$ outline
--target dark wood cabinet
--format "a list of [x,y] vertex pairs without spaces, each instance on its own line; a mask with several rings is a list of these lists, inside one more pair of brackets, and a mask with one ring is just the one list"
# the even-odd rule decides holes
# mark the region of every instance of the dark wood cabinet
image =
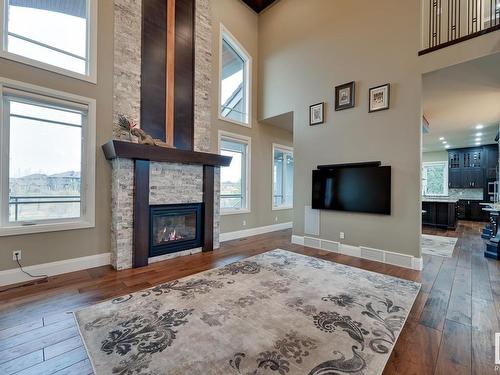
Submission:
[[423,212],[422,217],[422,223],[425,225],[431,225],[434,221],[433,217],[434,219],[435,214],[434,209],[435,206],[429,202],[422,202],[422,208]]
[[485,216],[480,203],[483,201],[479,200],[460,200],[457,204],[457,218],[459,219],[479,221],[484,221],[486,216]]
[[490,145],[485,147],[485,172],[487,180],[491,180],[496,179],[499,154],[499,150],[497,145]]
[[462,186],[462,170],[460,169],[449,169],[449,177],[448,175],[449,181],[449,188],[461,188]]
[[458,170],[459,169],[462,167],[461,160],[461,156],[460,152],[456,151],[450,151],[448,152],[449,164],[449,168]]
[[456,229],[456,204],[453,202],[426,201],[422,201],[422,210],[424,211],[422,215],[422,225],[432,226],[449,229]]
[[449,175],[449,188],[483,188],[485,185],[485,172],[487,161],[486,152],[484,148],[465,148],[448,151]]
[[462,151],[462,156],[463,162],[462,166],[465,168],[482,168],[484,163],[483,162],[483,158],[484,154],[483,152],[483,148],[474,148],[472,149],[464,149],[464,151]]
[[479,168],[463,168],[461,175],[462,188],[484,188],[484,176],[483,169]]
[[482,208],[479,203],[481,202],[479,201],[471,201],[470,205],[471,219],[472,220],[480,221],[483,220],[483,213]]

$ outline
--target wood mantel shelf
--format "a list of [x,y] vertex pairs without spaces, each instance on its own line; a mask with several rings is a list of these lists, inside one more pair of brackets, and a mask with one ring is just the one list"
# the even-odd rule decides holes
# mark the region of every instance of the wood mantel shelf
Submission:
[[123,158],[161,162],[183,163],[196,164],[218,167],[223,166],[229,166],[231,162],[231,157],[224,156],[217,154],[178,149],[147,145],[124,141],[112,140],[102,146],[106,159],[110,160],[118,158]]

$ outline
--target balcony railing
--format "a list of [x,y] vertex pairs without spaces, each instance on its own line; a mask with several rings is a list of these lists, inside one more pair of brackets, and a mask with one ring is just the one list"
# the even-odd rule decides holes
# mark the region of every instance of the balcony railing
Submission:
[[[9,196],[9,203],[11,220],[18,221],[20,218],[20,208],[25,206],[27,207],[36,205],[35,210],[42,213],[43,218],[49,217],[49,210],[53,209],[55,205],[80,203],[81,199],[80,196],[71,196],[66,195],[62,196]],[[45,205],[45,209],[41,207]],[[43,213],[44,210],[48,212]]]
[[423,31],[422,50],[418,53],[421,55],[494,31],[500,30],[500,0],[423,0]]

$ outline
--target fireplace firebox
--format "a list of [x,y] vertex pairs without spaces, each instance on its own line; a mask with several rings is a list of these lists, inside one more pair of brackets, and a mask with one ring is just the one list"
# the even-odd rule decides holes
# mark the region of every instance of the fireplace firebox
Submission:
[[150,207],[150,239],[149,256],[153,257],[201,247],[203,243],[203,203],[196,203],[193,204],[155,205]]

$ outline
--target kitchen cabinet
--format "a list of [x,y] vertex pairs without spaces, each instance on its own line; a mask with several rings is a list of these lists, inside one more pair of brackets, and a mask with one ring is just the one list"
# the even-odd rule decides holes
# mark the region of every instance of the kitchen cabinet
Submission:
[[485,185],[485,170],[486,162],[485,157],[486,153],[483,148],[466,148],[462,149],[448,150],[449,176],[448,174],[449,188],[483,188]]
[[456,203],[453,201],[425,201],[425,199],[422,203],[422,210],[425,211],[422,216],[422,224],[424,225],[437,227],[449,229],[456,229]]
[[487,180],[492,180],[496,179],[497,175],[497,167],[498,163],[499,153],[498,145],[489,145],[484,148],[485,150],[485,168],[486,172],[485,172]]
[[435,213],[435,205],[429,202],[422,202],[422,211],[423,209],[422,223],[425,225],[433,225],[434,221]]
[[480,204],[482,200],[459,200],[457,204],[457,217],[458,219],[478,221],[483,221],[485,217],[482,208]]
[[449,169],[449,173],[448,177],[449,181],[449,188],[461,188],[462,186],[462,170],[460,169]]
[[461,178],[462,188],[484,188],[484,174],[482,169],[478,168],[464,168],[461,174]]
[[463,164],[462,164],[464,168],[482,168],[483,166],[484,152],[482,148],[474,148],[472,149],[464,149],[462,152],[462,158]]

